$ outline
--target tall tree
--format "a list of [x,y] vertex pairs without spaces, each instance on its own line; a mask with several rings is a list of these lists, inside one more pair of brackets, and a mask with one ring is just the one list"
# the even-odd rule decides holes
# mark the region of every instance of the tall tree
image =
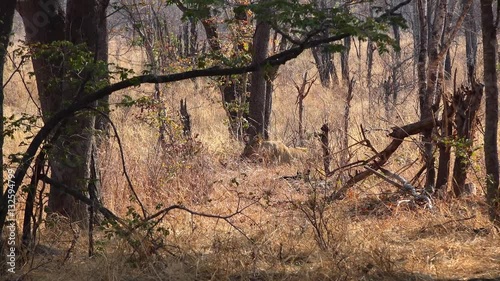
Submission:
[[[320,47],[316,47],[311,49],[313,57],[315,61],[316,66],[318,70],[320,81],[323,87],[328,87],[332,84],[338,84],[338,79],[334,62],[334,55],[328,48]],[[326,0],[316,0],[312,2],[317,8],[321,9],[325,9],[329,8]],[[323,35],[325,38],[329,35],[325,32]]]
[[[270,111],[272,101],[268,91],[265,89],[270,85],[266,83],[268,73],[265,68],[261,68],[253,73],[251,79],[249,106],[249,122],[248,135],[251,141],[255,136],[260,135],[263,137],[268,136],[268,131],[269,120],[267,120],[270,115],[267,111]],[[266,59],[268,53],[269,47],[270,32],[271,28],[269,24],[266,22],[258,20],[253,41],[253,63],[259,63]]]
[[[453,13],[448,13],[448,0],[439,0],[435,2],[426,0],[418,0],[417,2],[420,28],[419,35],[418,71],[419,91],[420,115],[421,120],[425,120],[432,117],[435,117],[435,113],[439,107],[442,91],[442,81],[444,69],[444,60],[452,42],[463,22],[473,0],[467,0],[464,4],[459,17],[453,23],[449,22],[451,28],[447,30],[447,16]],[[423,131],[422,138],[427,175],[425,187],[434,187],[436,182],[434,159],[433,153],[434,147],[434,142],[432,137],[433,128]]]
[[[67,1],[66,13],[63,12],[61,0],[47,1],[26,0],[18,2],[18,10],[22,17],[26,33],[26,41],[31,47],[33,54],[33,63],[44,121],[48,120],[53,114],[80,99],[89,91],[99,86],[103,86],[99,69],[93,68],[84,68],[78,75],[73,72],[75,66],[65,59],[65,55],[55,56],[53,52],[62,54],[66,51],[73,52],[77,50],[94,53],[89,59],[96,65],[99,58],[107,59],[107,45],[105,13],[109,0],[94,0],[83,2],[72,0]],[[86,191],[90,176],[92,148],[94,143],[95,116],[91,114],[80,114],[68,118],[59,129],[59,137],[53,144],[49,159],[53,179],[80,192]],[[75,222],[86,218],[86,207],[71,196],[55,188],[50,188],[49,205],[50,210],[67,216]],[[43,14],[44,23],[31,22],[35,19],[39,19]],[[70,47],[58,42],[70,41],[74,47]]]
[[483,46],[483,56],[484,78],[486,102],[484,145],[485,162],[487,178],[486,180],[487,190],[487,200],[490,206],[490,217],[492,221],[500,221],[500,215],[499,177],[499,165],[497,144],[498,128],[498,97],[497,72],[497,22],[494,17],[493,12],[493,0],[480,0],[481,10],[481,19]]
[[4,156],[3,149],[4,138],[3,133],[4,129],[3,124],[3,118],[4,114],[3,112],[4,90],[4,82],[3,78],[4,68],[4,63],[7,50],[10,40],[10,36],[12,28],[13,18],[16,4],[16,0],[5,0],[0,3],[0,70],[0,117],[2,120],[0,123],[0,150],[2,157],[0,160],[0,165],[2,172],[0,176],[0,183],[2,183],[2,187],[0,187],[0,194],[3,194],[3,154]]
[[[0,123],[0,150],[1,154],[0,165],[1,169],[0,182],[3,185],[0,188],[0,195],[3,195],[3,187],[4,183],[3,172],[3,158],[4,154],[3,150],[4,138],[4,130],[3,119],[4,115],[3,108],[4,96],[4,92],[3,88],[4,84],[3,76],[4,72],[4,63],[7,52],[8,45],[9,45],[14,13],[15,12],[16,0],[8,0],[0,2],[0,72],[0,118],[2,119]],[[2,233],[0,228],[0,254],[1,256],[0,261],[5,262],[5,257],[3,248],[5,244],[4,242]]]
[[[466,42],[465,46],[466,48],[466,58],[467,72],[469,78],[474,74],[476,63],[476,58],[478,45],[477,38],[477,25],[474,19],[475,11],[475,5],[473,4],[470,9],[466,16],[464,23],[465,36]],[[465,6],[467,0],[463,0]]]

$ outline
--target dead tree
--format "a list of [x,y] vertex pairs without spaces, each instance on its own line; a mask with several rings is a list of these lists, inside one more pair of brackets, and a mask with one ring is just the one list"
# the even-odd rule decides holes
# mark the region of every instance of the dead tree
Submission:
[[329,128],[328,124],[324,124],[321,128],[321,132],[319,136],[321,142],[323,154],[323,163],[325,175],[329,176],[330,172],[330,168],[331,156],[329,146]]
[[477,80],[473,79],[470,86],[462,86],[455,94],[453,98],[453,104],[455,108],[455,123],[457,135],[456,137],[454,169],[453,170],[453,191],[455,196],[458,196],[464,193],[464,189],[467,176],[467,171],[470,166],[470,160],[473,150],[474,131],[477,119],[477,112],[480,106],[483,93],[483,87]]
[[[364,161],[357,161],[364,165],[368,165],[372,169],[370,170],[366,169],[363,171],[357,171],[342,187],[331,194],[328,199],[331,200],[335,200],[342,199],[347,191],[353,186],[374,173],[371,170],[379,170],[378,169],[384,165],[403,142],[405,138],[413,135],[422,133],[424,130],[428,130],[441,125],[441,121],[437,120],[434,118],[430,118],[400,127],[394,127],[389,135],[393,139],[389,145],[385,149],[378,153],[370,144],[369,139],[363,142],[371,147],[372,151],[376,152],[374,156]],[[333,172],[326,175],[329,176],[333,176]],[[348,166],[353,166],[352,164],[348,164]]]
[[180,102],[180,110],[181,122],[183,126],[183,133],[184,137],[189,138],[191,137],[191,118],[189,113],[187,109],[187,100],[185,99],[181,99]]
[[353,91],[355,83],[355,80],[352,78],[349,82],[348,86],[348,90],[344,106],[343,125],[343,129],[344,133],[342,141],[342,150],[343,152],[341,158],[341,166],[342,166],[346,165],[349,160],[351,156],[349,152],[349,132],[348,134],[349,127],[350,113],[351,103],[353,96]]
[[316,76],[312,77],[311,79],[307,79],[308,73],[307,71],[302,75],[302,80],[300,85],[293,81],[293,82],[298,93],[296,101],[296,105],[298,106],[299,120],[298,128],[299,140],[299,145],[301,146],[303,145],[304,137],[303,114],[304,112],[304,100],[308,95],[312,86],[316,80]]

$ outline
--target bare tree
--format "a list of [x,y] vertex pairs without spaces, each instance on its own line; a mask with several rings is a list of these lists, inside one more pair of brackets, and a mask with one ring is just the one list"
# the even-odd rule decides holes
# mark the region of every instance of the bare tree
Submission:
[[302,76],[302,80],[300,85],[293,81],[295,87],[297,91],[297,96],[296,103],[298,107],[299,119],[299,126],[298,130],[299,138],[299,145],[302,146],[304,141],[304,127],[303,123],[304,105],[304,100],[308,95],[310,91],[312,86],[316,80],[316,76],[311,77],[313,78],[308,79],[308,73],[306,70]]

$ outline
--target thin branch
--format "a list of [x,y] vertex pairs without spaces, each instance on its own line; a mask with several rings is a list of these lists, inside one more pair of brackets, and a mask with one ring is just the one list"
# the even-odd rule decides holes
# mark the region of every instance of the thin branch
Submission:
[[116,215],[111,211],[96,201],[93,201],[80,192],[69,187],[50,178],[45,175],[41,175],[40,178],[41,181],[51,185],[51,186],[64,192],[70,195],[76,199],[86,204],[87,205],[92,206],[96,209],[108,219],[113,221],[118,222],[124,226],[126,226],[126,224],[123,219],[122,219]]
[[122,162],[123,173],[127,181],[129,187],[134,197],[137,201],[141,208],[142,214],[145,219],[147,215],[147,211],[144,206],[134,188],[131,180],[128,174],[126,166],[124,153],[123,146],[116,127],[108,115],[94,108],[90,107],[86,108],[97,113],[107,121],[111,126],[114,132],[118,145],[120,153],[121,162]]

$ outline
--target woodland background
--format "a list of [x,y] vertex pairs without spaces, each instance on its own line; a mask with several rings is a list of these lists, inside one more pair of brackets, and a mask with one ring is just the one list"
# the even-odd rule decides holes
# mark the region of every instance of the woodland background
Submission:
[[[8,253],[9,185],[16,189],[16,274],[1,269],[4,280],[497,280],[500,276],[500,255],[498,167],[498,135],[497,36],[499,9],[496,1],[448,0],[374,1],[198,1],[124,0],[118,1],[2,0],[0,7],[0,55],[5,58],[1,75],[3,191],[0,213],[4,253]],[[308,150],[291,161],[280,161],[302,147]],[[267,142],[278,150],[269,154],[262,149]],[[8,177],[8,168],[16,171],[13,179]]]

